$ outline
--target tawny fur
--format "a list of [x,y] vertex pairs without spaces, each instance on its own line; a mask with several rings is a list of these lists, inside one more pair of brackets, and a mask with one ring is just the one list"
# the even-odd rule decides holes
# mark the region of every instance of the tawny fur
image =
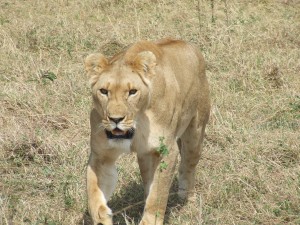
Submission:
[[[210,105],[208,83],[205,74],[205,65],[203,57],[196,47],[183,41],[165,39],[155,42],[141,41],[130,46],[110,59],[106,59],[102,54],[93,54],[87,57],[85,64],[92,88],[94,106],[92,110],[90,119],[91,129],[91,152],[87,172],[87,189],[89,209],[94,224],[101,223],[105,225],[112,225],[111,211],[106,204],[112,194],[117,182],[117,175],[115,162],[120,155],[129,151],[136,152],[145,190],[145,208],[140,224],[147,225],[162,225],[163,221],[170,187],[179,151],[182,158],[179,167],[179,197],[188,198],[192,196],[195,180],[195,169],[200,157],[205,127],[209,117]],[[105,130],[112,131],[117,127],[124,132],[135,128],[135,133],[132,139],[120,140],[111,140],[106,137]],[[159,145],[159,137],[165,137],[164,141],[170,153],[162,159],[168,164],[166,169],[162,171],[158,168],[162,157],[156,152]],[[109,118],[123,118],[117,125]],[[177,142],[181,144],[179,148]]]

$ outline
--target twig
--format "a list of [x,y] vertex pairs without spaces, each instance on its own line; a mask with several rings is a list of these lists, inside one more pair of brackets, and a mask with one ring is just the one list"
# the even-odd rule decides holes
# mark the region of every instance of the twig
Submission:
[[211,20],[214,25],[215,22],[214,9],[214,0],[211,0]]

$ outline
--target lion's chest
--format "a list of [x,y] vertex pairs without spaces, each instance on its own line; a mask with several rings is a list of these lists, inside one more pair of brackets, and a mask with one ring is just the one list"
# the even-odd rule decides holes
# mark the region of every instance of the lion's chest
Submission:
[[113,149],[119,152],[120,154],[125,153],[130,153],[131,149],[131,142],[133,141],[129,140],[121,139],[119,140],[109,140],[108,143],[109,148]]

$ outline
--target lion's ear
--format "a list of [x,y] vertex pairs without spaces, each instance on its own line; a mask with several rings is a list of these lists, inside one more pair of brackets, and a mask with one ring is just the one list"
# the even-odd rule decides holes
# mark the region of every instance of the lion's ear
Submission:
[[108,61],[105,56],[104,56],[100,53],[96,53],[89,55],[85,60],[85,68],[90,79],[90,82],[92,86],[95,84],[98,79],[100,74],[108,65],[109,64]]
[[139,53],[138,53],[135,59],[134,60],[133,65],[135,68],[136,69],[141,71],[142,70],[143,72],[152,74],[154,73],[153,69],[155,68],[156,64],[156,56],[150,51],[144,51]]
[[85,60],[85,68],[87,72],[94,72],[101,73],[105,68],[108,64],[108,61],[105,56],[104,56],[100,53],[96,53],[89,55]]

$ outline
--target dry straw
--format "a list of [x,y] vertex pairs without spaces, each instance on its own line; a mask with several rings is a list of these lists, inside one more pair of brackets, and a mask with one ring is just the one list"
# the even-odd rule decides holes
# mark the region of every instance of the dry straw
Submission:
[[[0,102],[0,224],[90,224],[90,219],[86,213],[85,170],[88,155],[90,94],[82,63],[87,54],[99,51],[112,55],[127,45],[139,39],[157,39],[168,36],[183,39],[197,44],[205,56],[207,63],[207,74],[210,82],[213,108],[206,136],[204,150],[198,169],[195,201],[184,204],[171,194],[165,224],[300,224],[300,218],[300,163],[299,123],[300,105],[300,26],[299,1],[293,0],[288,1],[254,0],[249,1],[197,0],[172,1],[168,0],[136,1],[116,0],[112,1],[78,0],[71,1],[63,0],[51,1],[29,0],[25,1],[0,1],[0,83],[1,87]],[[118,164],[119,182],[114,196],[109,204],[117,212],[124,210],[114,218],[116,224],[137,224],[142,213],[142,204],[132,208],[126,206],[137,204],[143,200],[141,181],[134,155],[128,155],[121,158]],[[175,192],[177,184],[175,179],[171,192]]]

